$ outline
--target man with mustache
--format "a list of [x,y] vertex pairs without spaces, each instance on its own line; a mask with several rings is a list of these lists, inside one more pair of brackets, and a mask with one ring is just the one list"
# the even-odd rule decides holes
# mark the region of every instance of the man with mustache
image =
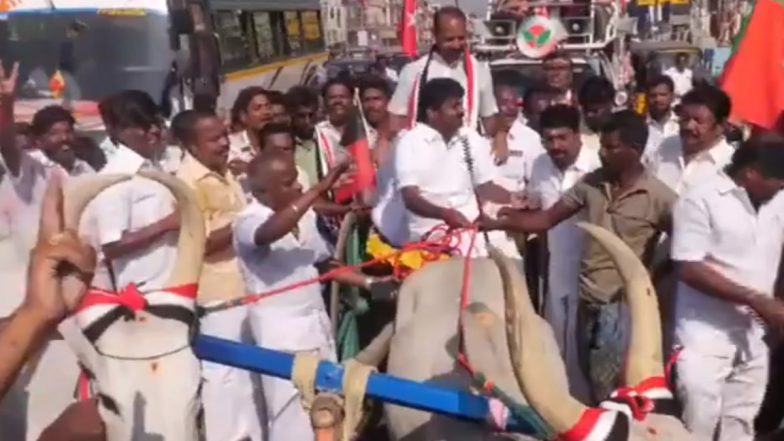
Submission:
[[295,138],[295,150],[296,164],[306,173],[309,182],[317,182],[319,178],[317,151],[317,147],[315,139],[315,129],[319,107],[318,95],[306,86],[295,86],[288,91],[285,98],[289,114],[291,118],[291,128]]
[[75,120],[69,111],[60,106],[54,105],[43,108],[34,115],[31,125],[32,144],[33,149],[29,150],[30,155],[47,167],[59,167],[71,176],[77,176],[96,173],[94,169],[87,163],[76,156],[76,139],[74,131]]
[[466,92],[463,100],[464,124],[475,129],[479,128],[480,120],[486,134],[493,137],[494,152],[499,162],[505,162],[508,153],[506,135],[508,128],[497,118],[498,110],[493,91],[491,74],[487,65],[479,62],[468,50],[467,17],[459,8],[452,6],[445,6],[438,9],[433,18],[433,27],[435,43],[428,55],[406,65],[401,72],[398,84],[389,105],[389,112],[394,115],[393,124],[395,131],[405,128],[411,128],[418,119],[418,102],[424,86],[429,80],[440,78],[449,78],[458,82]]
[[[643,262],[649,265],[652,245],[670,228],[671,212],[676,196],[665,184],[647,172],[640,161],[647,139],[647,126],[643,118],[630,110],[613,113],[601,130],[601,167],[583,176],[550,207],[539,211],[518,211],[502,208],[499,220],[483,222],[485,228],[508,230],[542,234],[582,211],[588,222],[604,227],[619,236]],[[582,252],[579,277],[579,298],[576,314],[577,349],[581,366],[590,383],[590,401],[597,402],[605,398],[619,385],[618,378],[628,339],[628,316],[623,307],[623,283],[610,258],[596,242],[588,241]],[[563,163],[568,156],[564,151],[552,159]]]
[[676,299],[675,339],[683,348],[677,363],[677,391],[683,407],[683,421],[698,441],[751,441],[755,439],[754,422],[765,394],[768,377],[769,349],[763,338],[768,327],[780,329],[784,324],[784,302],[773,295],[784,241],[784,194],[780,191],[784,186],[784,140],[778,138],[752,139],[735,152],[728,167],[703,178],[703,184],[684,193],[675,207],[672,256],[678,268],[679,280]]
[[600,148],[600,131],[602,126],[607,120],[612,112],[614,103],[615,90],[611,82],[605,78],[601,77],[590,77],[580,88],[578,96],[579,106],[582,113],[583,121],[581,132],[582,144],[586,147],[598,152]]
[[[176,175],[193,189],[207,225],[207,240],[197,299],[200,305],[205,306],[239,298],[246,294],[233,245],[232,222],[245,206],[245,197],[241,186],[228,168],[229,146],[228,131],[221,119],[209,112],[190,110],[180,114],[180,141],[188,152]],[[254,387],[249,373],[243,370],[209,362],[202,362],[203,385],[201,395],[204,413],[205,437],[206,441],[234,439],[262,440],[261,415],[254,402]],[[204,333],[240,342],[247,333],[247,307],[241,306],[221,311],[213,312],[200,319],[200,330]]]
[[725,123],[731,112],[731,100],[722,90],[712,86],[702,85],[685,94],[681,100],[680,123],[680,133],[678,137],[671,137],[662,142],[661,146],[647,155],[647,164],[649,171],[672,188],[675,192],[680,194],[694,186],[724,167],[729,163],[734,150],[725,139]]
[[[584,233],[574,224],[585,219],[585,214],[579,213],[547,231],[547,246],[549,251],[548,292],[545,304],[545,318],[553,329],[566,365],[572,394],[579,399],[588,400],[584,374],[579,369],[576,344],[576,310],[578,303],[578,280],[580,268],[580,257],[584,248]],[[586,174],[593,171],[601,166],[598,153],[582,145],[579,132],[580,122],[580,112],[573,106],[558,104],[545,109],[540,118],[544,147],[548,155],[539,155],[533,163],[530,184],[526,191],[530,202],[544,209],[549,209],[576,183]]]
[[646,94],[649,134],[649,138],[645,153],[647,157],[653,155],[665,139],[678,134],[679,129],[678,118],[672,107],[674,99],[674,84],[671,78],[665,75],[658,75],[648,80],[646,87]]
[[[6,171],[0,182],[0,252],[0,282],[6,291],[0,298],[0,319],[6,318],[22,303],[26,287],[29,255],[36,243],[41,212],[47,181],[55,177],[67,177],[69,171],[75,174],[93,172],[88,166],[78,167],[71,145],[74,138],[74,118],[62,107],[46,107],[34,115],[33,146],[46,151],[25,151],[18,145],[13,118],[18,78],[18,63],[6,75],[0,59],[0,151]],[[63,340],[50,340],[42,348],[35,367],[16,381],[0,407],[0,424],[4,438],[18,440],[36,440],[44,428],[52,422],[73,400],[73,388],[79,373],[76,358]]]

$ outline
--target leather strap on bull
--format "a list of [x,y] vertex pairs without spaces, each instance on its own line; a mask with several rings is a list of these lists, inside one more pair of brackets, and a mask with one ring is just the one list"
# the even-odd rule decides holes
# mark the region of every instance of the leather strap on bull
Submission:
[[143,293],[138,288],[135,284],[130,284],[120,292],[112,292],[95,288],[91,289],[83,298],[74,313],[83,328],[83,332],[90,342],[95,343],[106,330],[110,326],[120,319],[129,320],[135,319],[140,312],[144,311],[160,318],[176,320],[189,326],[196,320],[194,303],[196,299],[198,288],[197,284],[190,284]]

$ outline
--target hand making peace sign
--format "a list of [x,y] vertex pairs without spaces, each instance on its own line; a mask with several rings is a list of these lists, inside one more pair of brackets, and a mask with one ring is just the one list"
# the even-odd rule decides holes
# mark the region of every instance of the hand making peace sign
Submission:
[[10,73],[6,74],[3,64],[2,59],[0,59],[0,100],[3,100],[7,98],[13,98],[15,95],[16,88],[19,72],[19,62],[14,63]]

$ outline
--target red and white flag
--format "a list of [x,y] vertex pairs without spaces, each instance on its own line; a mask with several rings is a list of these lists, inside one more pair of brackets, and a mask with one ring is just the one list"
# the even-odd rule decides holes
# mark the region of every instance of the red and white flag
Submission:
[[417,48],[416,13],[417,7],[416,0],[404,0],[403,15],[401,22],[401,34],[400,39],[403,53],[411,58],[415,58],[418,52]]

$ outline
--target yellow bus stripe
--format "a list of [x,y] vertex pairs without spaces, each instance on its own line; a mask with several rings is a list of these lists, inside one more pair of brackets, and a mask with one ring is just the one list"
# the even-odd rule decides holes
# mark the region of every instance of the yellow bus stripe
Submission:
[[226,81],[236,81],[256,76],[274,71],[280,68],[294,66],[311,62],[322,61],[326,60],[328,54],[326,52],[318,54],[305,56],[292,59],[267,64],[226,74]]

